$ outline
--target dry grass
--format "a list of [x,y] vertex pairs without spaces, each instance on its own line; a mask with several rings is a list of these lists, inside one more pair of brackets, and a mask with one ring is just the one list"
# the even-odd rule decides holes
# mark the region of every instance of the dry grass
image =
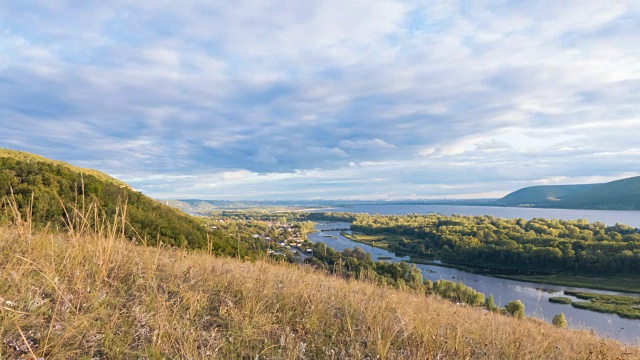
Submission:
[[149,358],[295,359],[300,358],[323,359],[598,359],[640,358],[640,351],[582,332],[558,329],[540,321],[521,320],[469,308],[458,307],[442,299],[328,276],[303,267],[258,261],[253,263],[178,250],[135,246],[118,238],[115,230],[109,237],[95,234],[28,234],[16,227],[0,227],[0,359],[14,358],[81,359],[99,358],[114,359]]

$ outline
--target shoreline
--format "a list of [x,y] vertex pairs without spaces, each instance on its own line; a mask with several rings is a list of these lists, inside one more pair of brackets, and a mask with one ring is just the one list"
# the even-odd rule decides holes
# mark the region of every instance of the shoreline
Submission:
[[[637,281],[637,287],[633,288],[623,286],[596,284],[590,281],[597,279],[588,276],[576,275],[555,274],[545,275],[541,274],[533,275],[504,274],[491,269],[484,269],[466,264],[454,264],[420,259],[412,257],[411,254],[404,254],[400,253],[401,256],[408,256],[410,260],[401,260],[409,263],[458,269],[464,271],[474,274],[479,274],[499,279],[504,279],[527,282],[544,285],[552,285],[587,289],[604,291],[621,292],[631,294],[640,294],[640,279],[608,277],[599,278],[612,281],[619,282]],[[351,241],[391,252],[388,247],[381,246],[360,240],[342,230],[339,234]],[[570,279],[559,279],[556,277],[566,277],[572,278]]]

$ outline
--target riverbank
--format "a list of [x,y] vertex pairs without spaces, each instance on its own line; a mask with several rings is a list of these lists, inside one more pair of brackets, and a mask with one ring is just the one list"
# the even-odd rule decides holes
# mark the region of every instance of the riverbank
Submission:
[[640,293],[640,279],[634,278],[612,277],[593,277],[566,275],[559,274],[555,275],[520,275],[494,274],[490,276],[499,278],[522,281],[544,284],[585,288],[597,290],[623,292],[635,294]]
[[640,298],[634,297],[615,295],[599,294],[586,292],[568,291],[564,291],[565,295],[572,296],[585,301],[573,301],[567,297],[556,297],[548,299],[550,302],[568,304],[576,308],[605,313],[615,314],[624,318],[633,319],[640,319]]
[[[476,273],[498,278],[544,284],[584,288],[598,290],[632,293],[640,293],[640,278],[620,277],[592,277],[580,275],[554,274],[509,274],[508,271],[515,271],[512,269],[495,269],[483,267],[472,264],[455,264],[417,258],[408,253],[399,252],[398,255],[411,257],[408,262],[417,264],[432,265],[458,269],[472,273]],[[390,250],[390,243],[385,241],[390,236],[394,237],[396,235],[367,235],[359,233],[341,231],[340,234],[350,240],[359,243],[386,250]]]

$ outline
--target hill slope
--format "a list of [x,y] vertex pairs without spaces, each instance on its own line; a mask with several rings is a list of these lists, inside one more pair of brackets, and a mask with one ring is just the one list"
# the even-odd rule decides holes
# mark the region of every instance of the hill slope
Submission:
[[261,261],[245,262],[229,258],[217,258],[204,253],[136,246],[117,238],[92,235],[78,238],[62,234],[36,234],[28,238],[19,234],[16,228],[0,227],[0,340],[0,358],[103,358],[274,359],[357,359],[370,358],[399,359],[619,359],[640,357],[637,347],[624,347],[615,341],[601,339],[587,332],[555,328],[544,322],[528,319],[522,320],[453,304],[432,296],[328,276],[306,267],[280,265]]
[[509,206],[515,206],[527,204],[535,206],[550,206],[561,201],[562,199],[588,189],[594,185],[553,185],[551,186],[535,186],[523,188],[509,194],[497,201],[501,204]]
[[44,163],[61,166],[71,171],[85,175],[89,175],[101,180],[119,185],[124,185],[128,187],[128,185],[122,181],[114,178],[97,170],[85,168],[77,167],[67,163],[60,161],[49,159],[35,154],[7,149],[0,148],[0,158],[12,158],[21,162],[30,163]]
[[[168,245],[195,248],[205,248],[211,244],[215,252],[221,254],[235,255],[238,251],[236,243],[220,232],[207,231],[199,221],[177,210],[162,204],[132,189],[124,183],[98,171],[80,168],[61,162],[26,153],[1,149],[0,154],[0,198],[7,211],[0,212],[0,222],[12,221],[13,214],[8,208],[9,200],[15,201],[23,219],[28,218],[33,195],[32,221],[36,227],[51,226],[55,228],[94,225],[97,219],[112,219],[126,210],[127,225],[125,232],[128,238],[154,245],[159,240]],[[246,248],[241,248],[241,254],[247,254]]]
[[640,176],[633,177],[596,185],[590,188],[567,197],[561,202],[564,207],[577,208],[604,209],[640,210]]
[[589,209],[624,210],[640,210],[640,176],[599,184],[533,186],[520,189],[496,201],[495,205],[512,206],[522,206]]

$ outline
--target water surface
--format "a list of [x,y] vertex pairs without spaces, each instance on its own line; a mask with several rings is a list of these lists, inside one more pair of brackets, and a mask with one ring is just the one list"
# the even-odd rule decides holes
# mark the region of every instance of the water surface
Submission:
[[386,215],[423,214],[436,213],[446,215],[469,215],[473,216],[488,215],[503,218],[523,218],[528,220],[534,218],[540,218],[570,220],[586,219],[590,222],[600,221],[608,225],[613,225],[620,223],[640,228],[640,211],[583,210],[564,209],[530,208],[508,207],[470,206],[446,205],[422,205],[414,204],[406,205],[386,204],[368,205],[353,205],[328,209],[315,210],[314,212],[337,212],[364,213]]

